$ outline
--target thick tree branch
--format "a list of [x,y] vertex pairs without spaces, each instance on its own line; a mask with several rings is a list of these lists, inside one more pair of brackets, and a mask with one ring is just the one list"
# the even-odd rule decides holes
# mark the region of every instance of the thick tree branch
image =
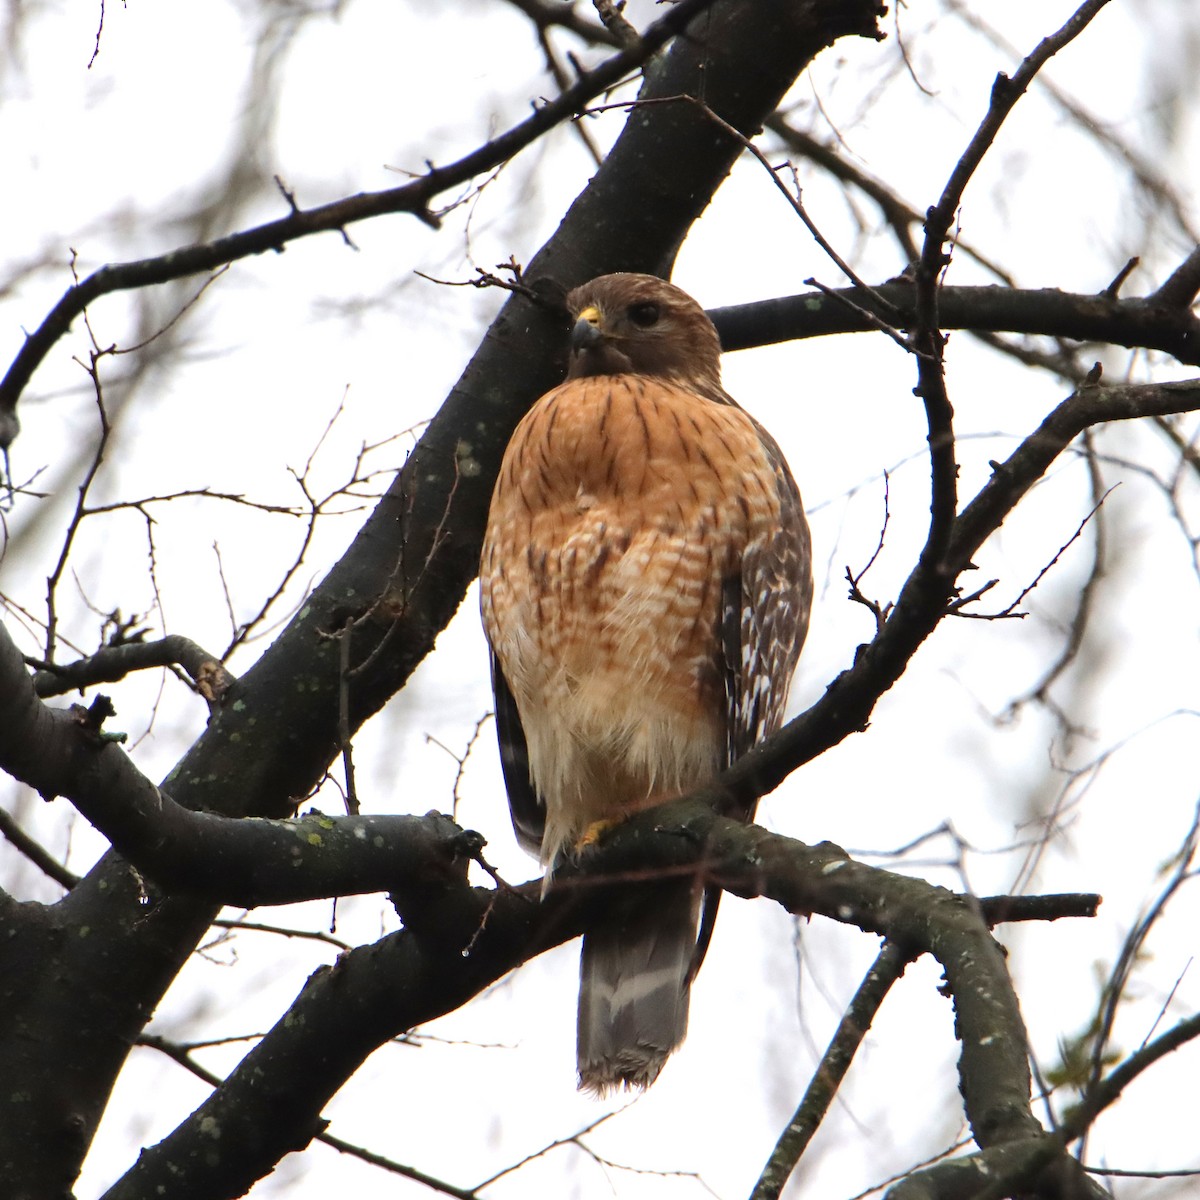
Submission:
[[[391,886],[392,850],[369,862],[349,853],[364,839],[418,837],[424,818],[368,818],[351,827],[315,815],[293,823],[234,824],[178,805],[141,775],[117,746],[102,744],[76,713],[50,710],[37,699],[15,645],[0,625],[0,766],[46,795],[66,795],[116,846],[165,887],[246,905],[346,893],[359,871],[362,891]],[[710,795],[719,808],[741,807],[774,789],[789,772],[864,724],[879,697],[899,678],[912,654],[947,611],[940,588],[927,592],[919,564],[873,643],[861,648],[854,666],[834,680],[823,698],[724,774]],[[954,579],[1065,447],[1084,429],[1101,422],[1200,409],[1200,380],[1157,385],[1087,386],[1059,405],[1003,464],[996,464],[993,477],[954,523],[945,559]],[[321,842],[329,850],[310,871],[293,871],[305,850]],[[411,831],[386,823],[415,821]]]
[[[11,730],[10,738],[0,738],[0,762],[14,775],[46,794],[60,790],[148,878],[166,892],[191,894],[222,905],[249,907],[391,890],[403,912],[420,908],[411,898],[462,880],[466,864],[484,845],[478,834],[466,832],[442,814],[331,817],[315,812],[294,820],[244,819],[194,811],[178,804],[147,779],[117,745],[101,741],[81,720],[77,711],[48,709],[36,696],[6,629],[0,624],[0,730]],[[1095,897],[991,897],[978,901],[987,926],[1005,922],[1094,915]],[[716,785],[661,810],[669,815],[696,804],[715,813],[726,796],[720,785],[737,771],[733,768]],[[694,845],[691,854],[664,864],[669,869],[692,867],[703,854],[695,833],[687,834]],[[565,867],[558,877],[560,890],[571,886],[577,872]],[[30,751],[18,761],[13,747],[25,745]]]
[[[1144,298],[1120,299],[1106,296],[1070,293],[1054,289],[1012,289],[998,286],[980,287],[943,286],[938,292],[938,314],[941,328],[1038,335],[1092,343],[1161,350],[1185,364],[1200,365],[1200,318],[1188,308],[1167,303],[1156,293]],[[819,291],[709,310],[726,352],[833,334],[871,331],[875,326],[843,301],[848,300],[878,317],[902,328],[912,328],[917,320],[914,284],[902,279],[874,287],[893,311],[877,307],[857,289]]]
[[[565,868],[545,910],[533,903],[534,886],[486,897],[465,885],[464,849],[457,830],[443,818],[309,818],[300,822],[239,821],[190,812],[170,803],[136,771],[117,747],[103,744],[73,716],[46,710],[25,678],[26,704],[7,716],[18,740],[30,740],[30,723],[50,715],[59,758],[70,761],[85,789],[116,787],[137,835],[133,851],[156,856],[143,862],[150,871],[196,872],[202,863],[208,879],[223,877],[228,889],[255,875],[255,863],[283,862],[309,881],[356,880],[354,891],[379,871],[379,886],[393,888],[410,934],[423,948],[462,962],[462,949],[470,945],[473,970],[486,961],[508,905],[530,940],[522,948],[501,937],[505,953],[474,982],[476,990],[525,957],[586,927],[568,913],[596,902],[597,881]],[[880,933],[907,946],[930,950],[945,965],[963,1039],[961,1078],[968,1113],[982,1146],[1030,1134],[1023,1033],[1015,1000],[978,910],[929,885],[849,862],[836,847],[811,848],[716,816],[708,795],[632,822],[616,834],[598,861],[629,880],[669,871],[695,872],[741,895],[768,895],[795,912],[817,912]],[[329,1093],[310,1094],[301,1123],[281,1130],[283,1138],[311,1136]],[[255,1052],[246,1060],[251,1096],[237,1100],[240,1069],[228,1084],[235,1112],[265,1086]],[[245,1155],[222,1159],[227,1169],[262,1171],[264,1164],[249,1145]],[[0,640],[1,667],[23,670],[14,646]],[[529,925],[532,909],[556,930],[550,940]],[[212,1124],[201,1124],[178,1135],[195,1156],[194,1139]],[[260,836],[290,842],[291,856],[260,844]],[[288,1147],[269,1138],[267,1168]],[[352,1054],[342,1065],[351,1073],[362,1059]],[[387,1038],[423,1018],[416,1017],[386,1032]],[[197,1195],[238,1194],[212,1190],[211,1179]],[[454,986],[449,1004],[454,1007],[465,998]],[[334,1091],[346,1077],[334,1074],[329,1081]],[[227,1138],[230,1112],[219,1112]],[[135,1172],[151,1169],[145,1155]],[[272,1104],[278,1107],[278,1093],[268,1087]],[[363,1056],[375,1046],[358,1044]],[[986,1031],[973,1040],[971,1029]],[[176,1153],[163,1149],[172,1164]]]
[[[431,1190],[453,1197],[457,1200],[479,1200],[478,1189],[457,1187],[443,1180],[335,1136],[326,1131],[315,1134],[316,1140],[338,1151],[423,1185]],[[160,1052],[214,1088],[221,1086],[223,1078],[205,1068],[186,1047],[162,1037],[148,1034],[138,1038],[138,1045]]]
[[[485,845],[478,834],[463,830],[444,814],[330,817],[314,811],[299,819],[246,819],[190,810],[176,803],[146,778],[116,744],[102,741],[81,722],[77,711],[49,709],[35,696],[7,630],[0,623],[0,730],[12,731],[9,738],[0,738],[0,761],[10,773],[46,794],[60,789],[142,874],[166,892],[190,894],[218,904],[246,908],[391,890],[403,911],[419,908],[412,897],[463,879],[466,864]],[[978,901],[986,924],[1094,915],[1095,897],[1081,896],[993,897]],[[709,805],[715,793],[705,790],[682,802]],[[12,747],[30,742],[30,752],[17,762]],[[563,870],[559,881],[574,878],[570,869]],[[66,875],[64,885],[73,886],[79,879]]]
[[[887,940],[843,1015],[792,1119],[782,1132],[752,1192],[749,1200],[774,1200],[780,1195],[829,1109],[842,1082],[883,1001],[915,957],[909,948]],[[988,927],[1009,920],[1058,919],[1065,915],[1094,916],[1098,906],[1098,896],[1071,896],[992,897],[979,900],[980,911]]]
[[[944,585],[919,566],[910,574],[876,638],[858,648],[853,666],[836,676],[820,700],[742,758],[722,775],[712,801],[728,811],[743,807],[778,787],[790,772],[866,726],[877,701],[900,677],[918,648],[947,613]],[[1200,410],[1200,379],[1159,384],[1107,386],[1089,383],[1058,405],[1003,463],[995,463],[991,479],[954,521],[943,560],[952,580],[969,568],[974,555],[1060,454],[1083,429],[1106,422]]]
[[[441,937],[423,939],[407,930],[340,956],[335,966],[314,972],[285,1018],[268,1033],[203,1105],[161,1143],[144,1151],[130,1171],[106,1193],[106,1200],[140,1200],[162,1189],[175,1200],[210,1200],[241,1195],[289,1152],[301,1149],[326,1126],[320,1110],[373,1050],[406,1029],[457,1007],[518,962],[532,945],[544,912],[537,902],[501,892],[493,899],[464,885],[441,905]],[[487,913],[487,922],[469,955],[462,953]],[[214,1130],[220,1130],[220,1154],[208,1154]],[[555,941],[572,935],[566,928]]]
[[1156,1062],[1200,1036],[1200,1015],[1177,1022],[1170,1030],[1138,1050],[1088,1090],[1082,1103],[1069,1113],[1056,1133],[993,1147],[916,1172],[888,1191],[887,1200],[999,1200],[1018,1192],[1072,1200],[1104,1198],[1109,1193],[1085,1177],[1083,1167],[1063,1153],[1068,1146],[1084,1136],[1099,1114],[1118,1100],[1125,1088]]
[[[1027,438],[962,514],[956,514],[949,404],[936,369],[945,328],[1058,331],[986,321],[1066,322],[1067,336],[1164,349],[1186,362],[1200,362],[1200,324],[1190,307],[1200,275],[1195,254],[1152,296],[1130,302],[1049,292],[938,288],[936,262],[954,210],[943,206],[944,229],[930,228],[925,279],[880,289],[928,346],[923,378],[934,464],[934,510],[927,550],[878,635],[814,706],[708,791],[618,830],[579,871],[565,870],[549,901],[535,904],[536,884],[490,892],[467,887],[465,865],[479,844],[441,816],[243,821],[212,813],[284,813],[309,788],[341,741],[401,685],[456,607],[473,569],[486,498],[508,431],[529,401],[554,380],[553,316],[518,296],[505,307],[456,391],[354,547],[275,647],[218,709],[211,729],[164,784],[180,805],[136,771],[91,715],[41,706],[0,629],[0,762],[48,794],[65,793],[139,870],[111,857],[59,906],[16,906],[0,895],[0,914],[14,936],[0,951],[0,1074],[8,1084],[53,1079],[26,1109],[0,1103],[0,1162],[15,1144],[34,1162],[28,1196],[65,1195],[125,1050],[211,914],[211,903],[230,897],[245,905],[389,888],[406,925],[403,933],[349,953],[310,981],[291,1012],[198,1112],[143,1159],[109,1195],[233,1196],[320,1129],[322,1105],[390,1030],[454,1008],[512,966],[587,927],[613,873],[626,884],[669,870],[880,932],[906,953],[930,949],[944,965],[963,1041],[960,1084],[981,1154],[912,1178],[912,1196],[941,1198],[1001,1191],[1013,1181],[1060,1189],[1063,1143],[1040,1132],[1030,1112],[1023,1028],[1003,963],[985,928],[994,921],[1086,910],[1095,898],[974,901],[851,863],[836,847],[806,847],[714,816],[732,795],[758,795],[864,722],[944,614],[958,574],[1077,433],[1099,422],[1200,408],[1200,382],[1142,388],[1083,387]],[[675,246],[737,150],[645,107],[529,275],[547,294],[604,269],[668,270]],[[870,24],[872,5],[761,2],[714,6],[715,31],[647,67],[647,97],[669,95],[696,84],[731,128],[752,131],[766,97],[816,44]],[[788,327],[817,333],[812,322],[866,320],[822,295],[717,313],[727,348],[736,348],[738,319],[771,316],[752,338],[777,330],[776,307],[796,306]],[[1196,1032],[1187,1023],[1100,1084],[1080,1120],[1087,1122],[1139,1072]],[[371,214],[337,217],[333,204],[240,235],[288,226],[294,238]],[[338,203],[352,205],[410,189],[411,212],[432,217],[417,186],[466,160],[397,189]],[[0,394],[0,443],[16,420]],[[549,5],[513,0],[537,21]]]
[[1107,1193],[1089,1180],[1078,1163],[1065,1155],[1056,1138],[1047,1135],[995,1145],[979,1152],[945,1161],[908,1176],[888,1191],[884,1200],[1003,1200],[1011,1196],[1034,1196],[1041,1200],[1104,1200]]
[[[323,1126],[320,1109],[375,1048],[405,1030],[456,1008],[518,964],[584,931],[610,889],[669,873],[696,873],[741,895],[769,897],[793,912],[815,912],[883,935],[917,951],[928,950],[944,965],[963,1046],[963,1076],[968,1112],[985,1142],[1018,1125],[1029,1135],[1039,1130],[1029,1113],[1027,1079],[1023,1095],[1024,1035],[1008,975],[977,904],[926,883],[853,862],[836,846],[811,846],[716,815],[703,801],[682,801],[640,815],[613,832],[577,866],[564,868],[548,898],[537,903],[537,883],[492,893],[449,878],[436,897],[422,899],[419,922],[370,946],[354,949],[312,976],[291,1009],[248,1055],[217,1091],[164,1141],[144,1152],[136,1165],[107,1195],[106,1200],[133,1200],[175,1180],[169,1194],[182,1200],[238,1195],[289,1150],[301,1149]],[[221,1129],[221,1155],[205,1155],[212,1129]],[[1095,897],[1083,906],[1069,897],[1062,911],[1094,911]]]
[[1166,306],[1181,309],[1189,309],[1200,293],[1200,246],[1197,246],[1154,294],[1151,299]]
[[585,104],[640,66],[715,0],[681,0],[645,30],[637,45],[624,49],[581,77],[552,102],[536,107],[531,116],[446,167],[434,167],[405,185],[361,194],[303,211],[291,199],[291,212],[286,217],[203,244],[183,247],[159,257],[102,267],[67,290],[41,324],[27,338],[0,383],[0,413],[15,413],[16,405],[33,372],[74,321],[96,298],[113,292],[141,288],[213,270],[219,266],[269,251],[281,251],[287,243],[319,232],[340,231],[358,221],[389,214],[410,213],[435,226],[439,220],[429,207],[434,198],[504,163],[555,126],[576,115]]
[[217,903],[244,907],[414,887],[418,876],[428,883],[448,871],[462,873],[463,831],[441,815],[360,817],[337,821],[315,812],[296,820],[277,821],[229,818],[180,806],[142,774],[121,748],[83,718],[81,708],[53,709],[42,703],[6,628],[0,623],[0,765],[48,799],[63,794],[146,877],[167,892],[182,893]]
[[[186,809],[286,815],[319,779],[340,746],[339,707],[348,680],[347,723],[352,731],[400,688],[454,613],[475,571],[487,501],[504,446],[526,406],[561,378],[561,329],[546,309],[516,295],[502,309],[469,367],[351,547],[280,637],[230,691],[207,729],[162,785]],[[22,987],[8,999],[7,1028],[23,1030],[21,1037],[0,1037],[0,1071],[8,1084],[0,1103],[0,1160],[17,1163],[30,1197],[67,1194],[127,1050],[214,914],[211,906],[183,897],[147,895],[143,881],[120,857],[110,855],[51,910],[55,925],[90,930],[88,938],[66,937],[26,953],[13,941],[0,946],[0,981],[15,967]],[[667,270],[682,238],[736,160],[740,147],[696,115],[660,109],[633,114],[603,165],[526,272],[529,280],[562,288],[611,270]],[[878,0],[720,0],[692,34],[646,64],[643,96],[701,93],[714,111],[743,133],[759,127],[804,66],[822,47],[849,33],[877,37]],[[64,784],[72,766],[84,774],[96,764],[77,747],[54,744],[75,757],[46,767]],[[352,626],[347,674],[335,633]],[[10,1097],[26,1094],[34,1100],[18,1106]]]

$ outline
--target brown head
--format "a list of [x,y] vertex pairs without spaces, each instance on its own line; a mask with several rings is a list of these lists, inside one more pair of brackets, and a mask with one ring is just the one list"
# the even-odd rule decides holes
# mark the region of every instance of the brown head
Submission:
[[720,403],[732,403],[720,383],[720,342],[715,328],[699,304],[679,288],[655,276],[622,272],[599,277],[571,291],[566,302],[575,322],[571,336],[570,378],[633,373],[665,379]]

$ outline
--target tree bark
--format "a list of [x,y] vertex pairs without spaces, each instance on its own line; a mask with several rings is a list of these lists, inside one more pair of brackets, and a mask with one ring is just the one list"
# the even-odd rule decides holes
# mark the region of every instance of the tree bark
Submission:
[[[486,504],[505,443],[521,413],[562,374],[555,352],[561,320],[524,297],[514,295],[491,326],[471,364],[354,543],[262,659],[228,692],[206,731],[164,781],[163,788],[184,806],[233,815],[283,815],[311,789],[339,749],[340,636],[351,636],[350,723],[355,729],[399,690],[457,608],[475,572]],[[211,903],[164,895],[111,853],[57,904],[0,908],[0,1191],[11,1200],[66,1200],[129,1048],[217,912]],[[685,105],[660,104],[634,110],[616,147],[525,274],[564,289],[604,271],[663,269],[742,149]],[[704,90],[705,103],[746,134],[757,131],[799,73],[820,49],[847,35],[877,37],[875,0],[732,0],[714,5],[646,69],[645,99]],[[26,730],[36,749],[49,730]]]

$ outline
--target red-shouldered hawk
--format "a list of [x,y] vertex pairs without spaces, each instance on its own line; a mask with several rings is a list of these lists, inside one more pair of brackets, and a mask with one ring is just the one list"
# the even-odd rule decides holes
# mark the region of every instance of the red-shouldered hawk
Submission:
[[[806,630],[812,594],[810,537],[795,483],[775,440],[721,388],[718,334],[700,306],[681,290],[653,276],[617,273],[593,280],[567,296],[574,319],[568,380],[538,400],[518,426],[505,454],[491,504],[481,561],[481,608],[492,655],[497,728],[512,819],[518,840],[551,871],[596,823],[615,820],[704,784],[778,725]],[[635,885],[583,939],[577,1046],[580,1087],[602,1094],[615,1086],[649,1086],[686,1032],[689,989],[710,937],[718,893],[708,895],[702,924],[697,886],[678,877]]]

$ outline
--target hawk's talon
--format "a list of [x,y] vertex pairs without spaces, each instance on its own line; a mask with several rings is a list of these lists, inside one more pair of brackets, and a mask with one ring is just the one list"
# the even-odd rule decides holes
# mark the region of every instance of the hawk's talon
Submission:
[[605,834],[622,823],[619,818],[604,818],[591,823],[583,832],[575,843],[573,850],[576,856],[598,843]]

